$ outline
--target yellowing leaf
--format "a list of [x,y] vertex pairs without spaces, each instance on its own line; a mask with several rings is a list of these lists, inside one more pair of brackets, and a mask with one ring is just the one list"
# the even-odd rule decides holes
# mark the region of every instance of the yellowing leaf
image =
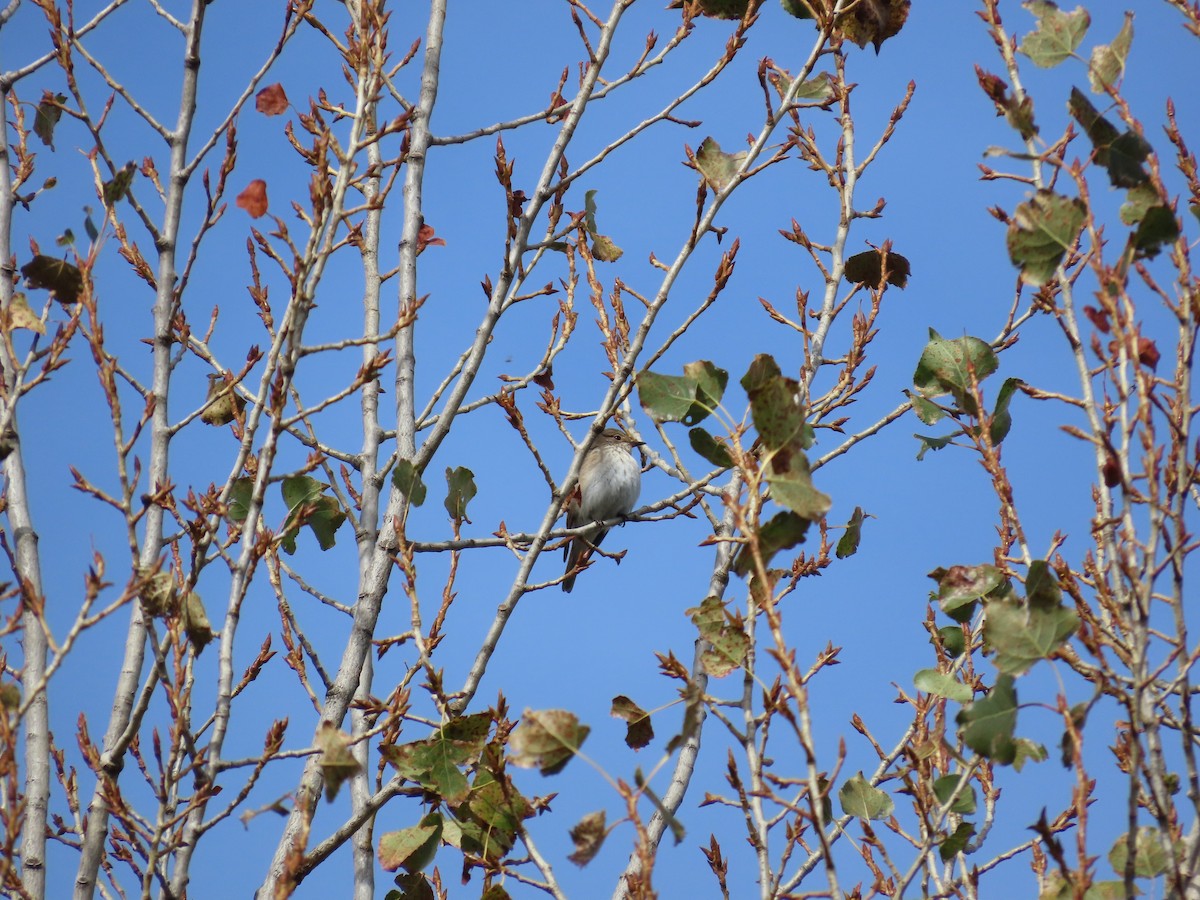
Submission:
[[25,294],[17,291],[13,296],[8,307],[6,325],[8,330],[22,328],[34,331],[40,334],[46,334],[45,326],[41,321],[39,316],[32,311],[28,304]]
[[710,137],[706,137],[695,154],[696,164],[710,187],[717,192],[724,190],[732,181],[735,174],[747,157],[747,152],[724,153],[717,142]]

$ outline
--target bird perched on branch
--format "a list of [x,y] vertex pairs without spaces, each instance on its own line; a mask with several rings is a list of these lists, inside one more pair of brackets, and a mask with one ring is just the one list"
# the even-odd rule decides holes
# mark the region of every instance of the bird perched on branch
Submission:
[[574,585],[577,567],[590,551],[599,545],[609,530],[599,522],[628,515],[632,510],[639,496],[641,483],[641,468],[631,450],[638,442],[619,430],[610,428],[597,435],[583,460],[578,481],[578,490],[567,505],[567,528],[576,528],[594,521],[595,526],[572,540],[564,551],[566,559],[566,575],[562,582],[563,592],[570,592]]

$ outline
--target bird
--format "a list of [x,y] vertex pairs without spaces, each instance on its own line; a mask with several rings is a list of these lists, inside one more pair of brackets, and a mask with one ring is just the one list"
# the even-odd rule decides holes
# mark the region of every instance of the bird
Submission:
[[641,466],[632,454],[632,447],[640,443],[623,432],[609,427],[597,435],[583,460],[578,481],[578,490],[567,505],[567,528],[576,528],[593,521],[595,526],[571,540],[563,552],[567,562],[561,590],[569,593],[574,585],[577,567],[589,551],[599,545],[609,530],[599,522],[628,515],[637,501],[641,486]]

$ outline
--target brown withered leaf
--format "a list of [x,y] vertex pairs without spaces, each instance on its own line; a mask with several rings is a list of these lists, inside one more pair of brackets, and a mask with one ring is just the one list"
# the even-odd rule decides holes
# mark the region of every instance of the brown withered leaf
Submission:
[[601,810],[586,814],[569,832],[576,849],[568,858],[572,862],[581,867],[590,862],[600,850],[606,836],[606,813]]
[[1140,363],[1155,371],[1161,357],[1154,341],[1150,339],[1138,336],[1138,358]]
[[[852,256],[845,262],[845,276],[848,281],[862,284],[868,288],[877,289],[882,288],[883,278],[883,253],[879,250],[874,249]],[[894,252],[887,252],[887,283],[903,289],[911,272],[910,264],[907,258]]]
[[257,111],[268,116],[273,116],[281,114],[287,110],[289,102],[281,83],[275,83],[260,90],[256,95],[255,107]]
[[649,714],[629,698],[623,695],[619,695],[612,700],[611,715],[624,720],[627,724],[626,743],[631,749],[640,750],[649,744],[653,738],[654,734]]
[[845,38],[864,48],[869,43],[873,44],[877,54],[883,42],[899,33],[907,18],[911,0],[859,0],[839,17],[836,24]]
[[42,254],[38,254],[28,263],[21,267],[21,272],[30,287],[35,289],[42,288],[50,290],[56,300],[65,305],[75,304],[83,287],[82,274],[78,268],[64,260]]
[[1120,484],[1122,475],[1120,463],[1114,453],[1109,452],[1106,457],[1102,470],[1102,474],[1104,482],[1107,487],[1115,487]]
[[254,218],[259,218],[267,212],[268,204],[266,182],[261,179],[254,179],[247,186],[236,198],[236,205],[245,210]]

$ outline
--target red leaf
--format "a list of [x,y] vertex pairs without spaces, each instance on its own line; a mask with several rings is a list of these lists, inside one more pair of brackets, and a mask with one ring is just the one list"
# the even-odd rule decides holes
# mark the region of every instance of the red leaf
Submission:
[[285,91],[279,82],[264,88],[256,94],[256,110],[268,116],[273,116],[281,114],[287,110],[289,103]]
[[268,206],[266,183],[263,179],[255,179],[249,183],[243,191],[236,197],[236,205],[245,210],[254,218],[258,218],[266,213]]
[[445,246],[447,242],[443,239],[435,236],[435,229],[426,223],[421,225],[418,236],[417,253],[420,254],[428,246]]
[[1154,341],[1144,337],[1139,337],[1138,342],[1138,358],[1140,363],[1155,371],[1160,358],[1160,354]]
[[1098,310],[1094,307],[1089,306],[1085,306],[1083,310],[1088,319],[1092,322],[1093,326],[1099,331],[1106,334],[1110,332],[1110,325],[1107,312]]

